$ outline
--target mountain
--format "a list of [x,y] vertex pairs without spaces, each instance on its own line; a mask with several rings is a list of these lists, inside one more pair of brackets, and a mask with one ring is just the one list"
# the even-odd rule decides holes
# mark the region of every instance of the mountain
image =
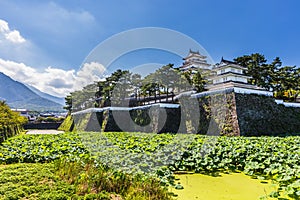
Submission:
[[4,99],[9,106],[13,108],[25,108],[29,110],[42,111],[63,111],[63,107],[62,105],[50,100],[43,97],[34,92],[26,86],[23,84],[10,78],[10,77],[1,72],[0,73],[0,99]]
[[65,105],[65,99],[63,98],[58,97],[42,92],[36,88],[32,86],[26,84],[27,87],[35,93],[41,97],[45,98],[46,99],[50,100],[57,103],[61,105]]

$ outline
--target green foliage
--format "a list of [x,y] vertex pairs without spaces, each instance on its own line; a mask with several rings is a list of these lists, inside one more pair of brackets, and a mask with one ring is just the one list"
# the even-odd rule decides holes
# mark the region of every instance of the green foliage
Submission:
[[78,115],[74,116],[73,115],[74,121],[74,127],[75,131],[82,131],[86,130],[87,127],[88,129],[88,123],[92,115],[92,113],[90,112],[88,113],[82,113]]
[[54,123],[63,122],[64,120],[64,118],[62,117],[58,118],[54,117],[38,117],[37,120],[39,122],[49,122]]
[[0,104],[0,128],[5,126],[16,125],[21,125],[26,123],[27,121],[27,119],[26,118],[21,116],[17,113],[12,111],[9,107],[5,102],[1,101]]
[[65,98],[65,104],[64,109],[68,111],[70,113],[72,110],[72,95],[67,95]]
[[[102,133],[82,132],[78,135],[73,133],[58,135],[22,135],[11,138],[3,143],[0,149],[0,163],[37,162],[49,162],[56,159],[56,170],[59,176],[68,183],[79,196],[98,191],[101,184],[109,194],[119,194],[126,199],[144,199],[136,197],[143,191],[147,194],[152,194],[151,191],[166,191],[157,185],[174,185],[175,181],[172,173],[189,171],[198,173],[213,174],[220,172],[242,171],[254,178],[262,180],[273,180],[279,187],[270,195],[280,197],[281,193],[295,199],[299,198],[300,182],[300,137],[223,137],[205,136],[190,134],[155,134],[133,133]],[[100,176],[107,177],[104,181],[97,182]],[[94,163],[81,161],[95,159]],[[121,182],[124,187],[117,189]],[[159,184],[155,178],[160,178]],[[67,160],[60,160],[63,156]],[[105,182],[105,186],[100,183]],[[140,180],[135,183],[134,180]],[[130,176],[127,174],[135,174]]]
[[290,101],[295,101],[298,96],[300,92],[300,69],[295,66],[282,66],[282,63],[279,57],[276,57],[272,62],[268,64],[266,59],[265,59],[264,55],[257,53],[254,54],[241,56],[234,59],[237,63],[248,68],[246,74],[252,77],[249,83],[260,86],[268,90],[275,92],[275,97],[277,98],[284,99]]
[[136,124],[140,126],[145,126],[149,124],[150,124],[151,120],[150,115],[149,117],[149,112],[147,110],[143,109],[133,109],[135,110],[131,110],[130,113],[131,118],[135,123]]
[[[110,79],[107,79],[107,80],[111,86],[110,90],[111,96],[105,98],[111,98],[110,100],[111,106],[121,106],[128,107],[130,103],[129,97],[133,95],[133,93],[136,97],[136,87],[137,89],[141,78],[141,76],[137,74],[132,74],[132,73],[128,71],[124,71],[122,72],[120,71],[121,74],[117,76],[116,80],[111,83],[110,84]],[[115,77],[114,72],[111,77]],[[104,105],[108,107],[109,104]]]
[[72,115],[68,115],[64,120],[63,122],[58,129],[59,130],[68,132],[69,131],[73,131],[74,125],[74,121]]
[[24,125],[28,120],[27,118],[19,115],[19,113],[15,112],[12,111],[9,107],[4,101],[0,101],[0,143],[4,141],[6,139],[12,136],[16,135],[20,133],[22,129],[22,125]]
[[277,72],[278,75],[275,77],[274,86],[276,93],[276,97],[279,98],[292,101],[295,101],[299,94],[300,90],[300,69],[295,66],[284,66],[286,67],[281,67]]
[[[4,142],[0,148],[0,162],[4,164],[28,162],[33,163],[37,162],[41,163],[50,162],[46,164],[16,165],[13,164],[3,168],[0,165],[0,199],[18,199],[22,198],[31,199],[71,199],[108,199],[115,197],[122,196],[122,199],[158,199],[171,199],[170,195],[166,187],[161,187],[160,181],[156,178],[137,175],[130,175],[115,169],[110,168],[98,161],[97,162],[91,161],[90,155],[85,148],[76,134],[69,133],[58,135],[23,135],[14,137]],[[12,172],[10,166],[16,166]]]
[[49,162],[55,160],[62,157],[68,157],[72,158],[81,157],[88,157],[89,155],[85,149],[78,136],[69,132],[64,134],[54,135],[22,135],[11,138],[2,143],[0,147],[0,163],[4,164],[17,163],[33,163],[40,162],[38,163]]
[[[161,187],[159,180],[149,177],[143,177],[139,175],[130,175],[123,172],[114,170],[104,165],[97,163],[91,160],[83,163],[81,162],[71,162],[64,160],[59,160],[55,162],[55,165],[58,176],[68,183],[74,185],[75,190],[76,194],[84,195],[85,194],[90,194],[89,198],[93,199],[94,197],[92,193],[96,194],[100,194],[104,191],[108,194],[117,194],[113,196],[121,196],[124,200],[141,199],[166,200],[171,199],[170,195],[166,187]],[[111,199],[109,198],[102,198],[105,199]]]
[[[67,98],[66,100],[68,104],[67,108],[69,109],[67,110],[77,111],[88,108],[94,107],[95,99],[95,94],[97,90],[97,86],[96,83],[94,83],[84,87],[82,90],[75,91],[71,93],[71,97],[65,97]],[[71,102],[71,106],[70,108],[70,104]]]
[[161,147],[168,144],[173,141],[173,139],[175,135],[169,134],[154,134],[134,133],[135,134],[123,132],[117,133],[109,132],[104,135],[115,145],[116,145],[122,149],[127,149],[133,152],[143,153],[144,152],[153,152],[160,148]]
[[[278,191],[274,191],[279,194],[286,193],[293,198],[299,198],[299,192],[300,162],[300,137],[233,137],[210,137],[198,135],[183,135],[128,133],[113,133],[95,134],[83,133],[83,143],[87,146],[91,145],[90,150],[93,156],[102,162],[114,168],[126,171],[139,173],[146,172],[154,175],[160,177],[162,183],[169,184],[174,184],[174,180],[171,172],[189,171],[199,173],[210,174],[214,174],[219,172],[242,171],[254,178],[265,179],[270,179],[276,182],[279,186]],[[95,147],[100,146],[101,150]]]
[[[102,133],[83,132],[79,134],[83,143],[90,152],[93,157],[102,163],[111,167],[112,168],[122,170],[129,173],[142,174],[163,177],[162,183],[167,184],[173,178],[169,172],[163,172],[158,175],[157,173],[162,167],[167,166],[175,160],[179,160],[183,151],[186,146],[193,141],[194,135],[149,134],[139,133],[108,132]],[[166,159],[166,155],[169,157]]]
[[167,96],[172,93],[179,93],[185,91],[189,91],[194,89],[199,92],[204,91],[204,87],[207,82],[204,78],[207,74],[204,74],[203,71],[191,72],[193,71],[182,72],[177,69],[173,68],[173,64],[168,64],[160,68],[153,73],[151,73],[142,79],[141,75],[137,74],[133,74],[127,70],[122,70],[118,69],[103,81],[93,83],[86,86],[81,90],[73,92],[65,98],[66,102],[65,108],[69,111],[77,111],[93,107],[107,107],[112,105],[115,106],[128,106],[139,105],[136,103],[129,102],[129,97],[142,98],[149,96],[157,97],[156,95],[166,94]]
[[199,70],[192,76],[192,81],[193,85],[195,88],[197,92],[201,92],[205,91],[205,86],[207,82],[206,78],[205,80],[202,74],[204,73]]
[[123,99],[130,96],[128,94],[132,93],[136,86],[140,81],[141,76],[137,74],[133,74],[126,70],[121,70],[119,69],[113,73],[103,81],[93,83],[86,86],[81,90],[73,92],[65,98],[67,106],[64,108],[70,111],[77,111],[82,110],[87,108],[96,107],[111,106],[111,98],[113,95],[115,100],[114,104],[118,105],[122,102],[116,100]]
[[[234,59],[237,63],[248,68],[247,72],[245,73],[250,76],[251,76],[250,83],[264,87],[268,87],[270,85],[264,85],[266,84],[264,80],[266,73],[267,71],[268,73],[268,67],[269,67],[266,63],[267,61],[264,56],[258,53],[253,53],[255,54],[241,56]],[[275,72],[273,71],[269,71],[269,73]]]
[[0,199],[10,200],[15,199],[30,199],[53,200],[82,199],[94,199],[109,200],[110,198],[108,193],[102,191],[97,194],[80,194],[76,193],[76,186],[72,185],[60,178],[59,179],[57,169],[52,162],[47,164],[16,164],[5,166],[0,166]]
[[173,68],[173,64],[168,64],[158,69],[153,73],[151,73],[144,78],[142,82],[141,90],[142,90],[144,97],[147,93],[150,95],[154,95],[158,92],[160,94],[178,93],[195,89],[198,91],[203,91],[206,83],[201,75],[202,71],[198,70],[195,74],[191,71],[185,71],[183,72],[177,69]]

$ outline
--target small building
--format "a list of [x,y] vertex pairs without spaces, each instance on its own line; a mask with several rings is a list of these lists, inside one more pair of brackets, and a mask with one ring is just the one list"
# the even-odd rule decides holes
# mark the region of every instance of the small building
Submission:
[[211,90],[216,90],[224,88],[236,87],[248,89],[261,90],[266,90],[262,88],[255,85],[248,84],[248,80],[252,77],[245,75],[247,68],[243,66],[239,65],[235,62],[226,60],[222,57],[221,62],[216,64],[212,68],[211,74],[208,78],[210,83],[211,84],[207,85],[206,89]]
[[207,56],[205,56],[200,54],[199,51],[194,51],[190,50],[188,56],[182,59],[184,60],[183,65],[178,68],[182,71],[183,71],[201,69],[205,71],[206,70],[211,70],[211,64],[207,63]]
[[247,70],[247,68],[239,65],[237,63],[230,61],[226,60],[222,58],[220,63],[216,64],[212,69],[212,73],[215,75],[211,77],[212,83],[215,84],[223,83],[232,81],[233,82],[245,83],[247,84],[250,77],[245,75],[244,72],[248,71]]
[[36,120],[36,116],[31,113],[33,112],[26,109],[18,109],[20,108],[16,109],[12,108],[11,110],[18,113],[22,116],[25,117],[30,121],[34,121]]
[[21,109],[17,108],[17,109],[12,108],[11,110],[18,113],[22,116],[27,117],[29,116],[29,111],[26,109]]

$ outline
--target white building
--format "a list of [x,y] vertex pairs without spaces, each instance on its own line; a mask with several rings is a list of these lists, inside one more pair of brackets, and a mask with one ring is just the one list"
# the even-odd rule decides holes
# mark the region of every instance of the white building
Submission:
[[211,76],[212,83],[215,84],[223,83],[232,81],[234,82],[245,83],[247,84],[250,77],[245,75],[244,72],[248,71],[247,70],[247,68],[239,65],[234,62],[225,60],[222,58],[220,63],[216,64],[212,69],[213,76]]
[[[183,58],[184,62],[182,66],[179,67],[180,71],[190,71],[194,74],[200,68],[204,77],[208,79],[208,84],[204,87],[209,91],[214,91],[222,89],[233,88],[239,88],[244,91],[245,90],[257,91],[257,93],[268,92],[262,88],[255,85],[249,84],[248,82],[251,77],[244,74],[247,72],[247,67],[242,66],[232,61],[229,61],[222,58],[220,62],[214,65],[207,63],[207,57],[199,53],[199,51],[194,51],[190,50],[187,57]],[[208,77],[207,74],[211,74]]]
[[207,85],[206,89],[211,90],[217,90],[223,88],[239,87],[240,88],[259,90],[264,90],[263,88],[257,87],[259,86],[249,84],[248,81],[251,77],[244,74],[247,70],[247,68],[239,65],[237,63],[230,61],[226,60],[222,58],[220,63],[217,64],[212,67],[211,74],[209,77],[209,81],[210,83],[211,84]]
[[200,54],[199,51],[195,51],[190,50],[188,56],[184,58],[183,57],[184,62],[182,66],[179,67],[180,70],[183,71],[199,69],[206,70],[211,70],[212,68],[211,64],[207,63],[207,57],[205,56]]
[[29,116],[29,111],[26,109],[16,109],[12,108],[11,110],[18,113],[22,116],[27,117]]

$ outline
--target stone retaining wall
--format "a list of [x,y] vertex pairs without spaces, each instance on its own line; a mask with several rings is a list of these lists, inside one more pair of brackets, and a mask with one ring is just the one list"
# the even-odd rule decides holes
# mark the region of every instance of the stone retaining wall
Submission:
[[182,97],[179,101],[180,106],[172,106],[156,104],[149,106],[130,108],[117,108],[91,109],[85,111],[72,114],[74,121],[75,129],[81,131],[92,131],[101,132],[114,131],[168,133],[196,133],[210,135],[245,136],[276,135],[300,133],[300,107],[287,107],[282,104],[277,104],[273,97],[256,94],[243,94],[239,93],[234,90],[227,89],[220,92],[208,93]]

